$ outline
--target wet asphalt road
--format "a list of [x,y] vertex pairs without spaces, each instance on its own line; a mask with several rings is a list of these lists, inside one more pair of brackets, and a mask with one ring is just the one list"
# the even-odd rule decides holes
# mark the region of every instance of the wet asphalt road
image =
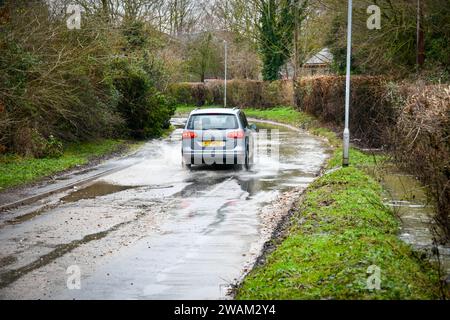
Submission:
[[[259,253],[265,234],[272,229],[270,216],[277,207],[271,207],[285,192],[300,191],[315,179],[327,157],[327,148],[321,140],[305,133],[277,127],[280,131],[279,160],[264,155],[250,172],[227,167],[208,168],[200,167],[190,171],[181,168],[180,140],[182,131],[178,128],[169,139],[147,142],[137,153],[128,157],[109,161],[102,165],[117,168],[114,172],[95,180],[84,186],[52,195],[36,203],[0,214],[0,299],[225,299],[228,287],[238,279]],[[80,270],[81,289],[69,290],[67,283],[73,276],[72,271]]]

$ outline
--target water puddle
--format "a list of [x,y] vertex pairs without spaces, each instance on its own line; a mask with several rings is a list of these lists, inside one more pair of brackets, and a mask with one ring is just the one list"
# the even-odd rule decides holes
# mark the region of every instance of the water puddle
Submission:
[[[116,231],[126,225],[138,220],[139,216],[132,220],[123,222],[113,226],[107,230],[92,234],[86,235],[82,239],[74,240],[68,243],[56,245],[53,250],[27,265],[15,269],[7,270],[6,272],[0,273],[0,289],[2,289],[14,282],[24,275],[27,274],[44,266],[84,244],[104,238],[110,233]],[[12,260],[6,261],[6,263],[11,264],[15,262],[17,258],[13,257],[7,259],[14,259]]]
[[[440,238],[439,229],[433,219],[435,212],[434,206],[429,200],[426,194],[426,190],[414,176],[403,173],[393,166],[387,166],[379,173],[385,192],[384,203],[392,208],[401,221],[401,228],[399,237],[404,241],[417,249],[435,253],[437,240],[435,240]],[[450,243],[437,245],[442,270],[448,278],[450,275]],[[438,259],[435,255],[433,260]]]
[[127,190],[132,189],[137,187],[135,186],[125,186],[110,184],[106,182],[99,181],[89,186],[79,190],[75,191],[61,199],[62,201],[67,203],[76,202],[83,199],[92,199],[103,196],[116,193]]
[[[53,207],[54,206],[44,206],[44,207],[16,217],[10,220],[6,221],[5,225],[14,225],[19,224],[32,219],[40,215]],[[0,228],[2,227],[4,226],[0,226]]]
[[173,117],[170,121],[171,125],[175,127],[176,128],[183,128],[185,126],[187,119],[186,117]]

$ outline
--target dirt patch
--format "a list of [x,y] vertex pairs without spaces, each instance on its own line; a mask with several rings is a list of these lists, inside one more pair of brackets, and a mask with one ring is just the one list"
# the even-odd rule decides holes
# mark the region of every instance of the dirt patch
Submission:
[[2,268],[12,264],[16,262],[17,260],[18,259],[14,256],[5,256],[7,257],[0,258],[0,268]]

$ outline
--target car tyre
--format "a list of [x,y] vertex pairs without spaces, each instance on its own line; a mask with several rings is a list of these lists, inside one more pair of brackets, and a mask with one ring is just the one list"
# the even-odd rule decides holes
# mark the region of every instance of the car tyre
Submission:
[[191,170],[192,165],[190,164],[186,164],[183,160],[182,162],[182,168],[187,170]]
[[249,156],[249,153],[248,146],[247,146],[245,158],[245,163],[244,167],[246,171],[248,171],[252,168],[251,167]]

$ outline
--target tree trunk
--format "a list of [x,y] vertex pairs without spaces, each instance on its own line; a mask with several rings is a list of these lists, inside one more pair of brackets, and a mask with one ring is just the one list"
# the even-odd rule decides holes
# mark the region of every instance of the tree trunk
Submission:
[[423,7],[422,0],[418,0],[417,5],[417,66],[419,70],[423,67],[425,60],[425,41],[424,37],[423,18]]
[[109,15],[108,4],[108,0],[102,0],[102,5],[103,17],[106,22],[109,22]]

